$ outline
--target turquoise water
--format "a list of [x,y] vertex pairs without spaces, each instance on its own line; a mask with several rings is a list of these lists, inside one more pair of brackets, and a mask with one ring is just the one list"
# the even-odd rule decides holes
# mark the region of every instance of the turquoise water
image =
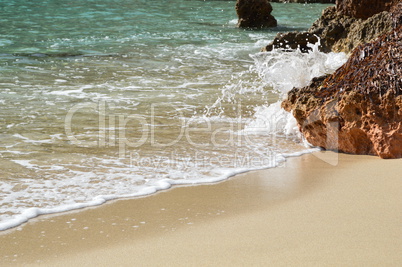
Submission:
[[327,5],[273,4],[274,14],[280,25],[274,29],[253,31],[236,28],[235,1],[218,1],[174,0],[168,1],[112,0],[52,0],[44,1],[2,0],[0,7],[0,230],[15,226],[39,214],[49,213],[100,204],[114,198],[150,194],[175,184],[191,184],[218,181],[245,170],[275,166],[284,159],[284,153],[302,153],[305,149],[290,117],[281,110],[277,103],[283,88],[308,82],[311,75],[329,71],[328,57],[316,52],[307,56],[297,53],[284,54],[279,51],[264,55],[258,52],[280,31],[302,30],[309,27]]

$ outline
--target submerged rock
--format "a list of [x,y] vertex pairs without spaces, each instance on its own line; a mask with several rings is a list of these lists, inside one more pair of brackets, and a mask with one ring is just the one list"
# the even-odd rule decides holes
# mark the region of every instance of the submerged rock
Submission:
[[238,22],[238,27],[245,28],[262,28],[273,27],[277,26],[277,22],[275,18],[271,15],[272,7],[268,0],[237,0],[236,5],[236,11],[239,19]]
[[383,158],[402,158],[402,33],[400,4],[393,13],[394,23],[394,29],[389,33],[382,36],[373,42],[358,46],[353,52],[347,62],[332,75],[314,79],[311,85],[303,88],[295,88],[290,91],[286,100],[282,103],[282,107],[293,114],[297,121],[300,130],[309,143],[330,150],[335,150],[348,153],[377,155]]

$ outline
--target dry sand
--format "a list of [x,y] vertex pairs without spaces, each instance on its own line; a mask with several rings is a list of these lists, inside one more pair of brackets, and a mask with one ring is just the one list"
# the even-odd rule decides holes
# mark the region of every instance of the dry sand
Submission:
[[176,188],[143,198],[114,201],[99,207],[56,215],[39,217],[20,227],[0,233],[0,266],[16,266],[30,264],[45,266],[402,266],[402,160],[382,160],[375,157],[329,153],[311,154],[289,159],[282,167],[242,174],[218,184]]

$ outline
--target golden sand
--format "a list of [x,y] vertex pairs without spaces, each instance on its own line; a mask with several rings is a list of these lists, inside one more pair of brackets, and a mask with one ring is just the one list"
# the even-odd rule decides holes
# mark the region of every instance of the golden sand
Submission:
[[49,216],[41,216],[20,227],[0,233],[0,266],[15,266],[29,264],[45,266],[350,266],[402,266],[402,175],[401,160],[382,160],[376,157],[326,153],[317,153],[289,159],[282,167],[246,173],[217,184],[175,188],[148,197],[113,201],[99,207]]

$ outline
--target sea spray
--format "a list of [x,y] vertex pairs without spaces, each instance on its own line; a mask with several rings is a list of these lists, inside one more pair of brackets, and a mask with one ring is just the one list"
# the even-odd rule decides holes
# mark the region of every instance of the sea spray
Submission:
[[320,43],[307,45],[312,49],[309,53],[302,53],[299,49],[292,51],[284,51],[281,49],[275,49],[269,52],[263,52],[252,55],[250,55],[255,64],[251,67],[267,85],[271,86],[282,98],[290,90],[295,87],[303,87],[308,85],[314,77],[316,77],[332,73],[346,62],[347,58],[346,53],[324,53],[319,51],[319,47]]
[[254,60],[254,65],[250,68],[255,71],[263,82],[277,92],[279,99],[277,102],[267,105],[259,106],[255,108],[254,120],[250,121],[245,127],[244,131],[248,133],[252,132],[259,133],[283,135],[289,137],[301,138],[296,121],[292,115],[281,108],[280,102],[285,98],[288,91],[295,87],[303,87],[308,85],[313,78],[332,73],[346,62],[347,58],[346,53],[323,53],[318,50],[319,42],[314,45],[310,44],[311,52],[307,53],[303,53],[299,50],[289,51],[284,51],[280,49],[275,49],[269,52],[262,52],[251,56]]

